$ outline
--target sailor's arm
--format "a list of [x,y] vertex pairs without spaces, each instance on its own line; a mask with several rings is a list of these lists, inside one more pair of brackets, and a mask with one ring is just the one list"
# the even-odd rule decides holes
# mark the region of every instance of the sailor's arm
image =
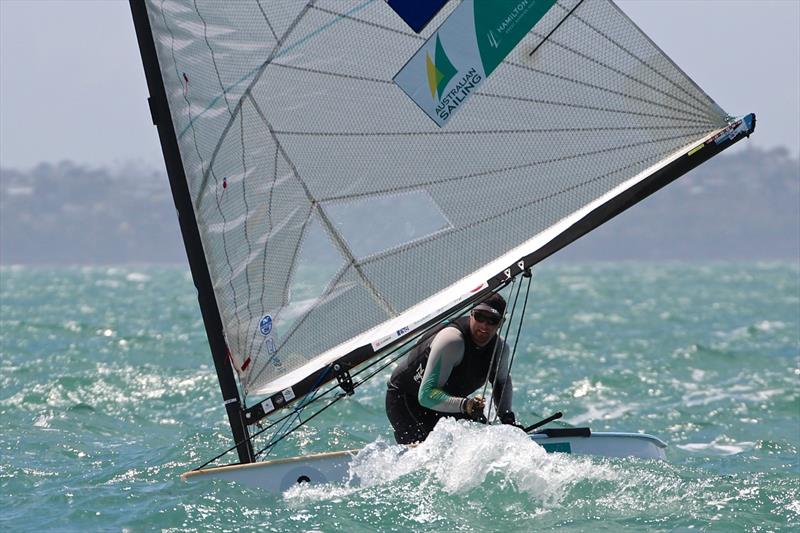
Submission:
[[437,334],[431,344],[427,364],[423,375],[418,394],[418,400],[421,406],[437,411],[448,413],[462,413],[462,405],[466,402],[465,398],[449,395],[443,389],[449,378],[453,369],[462,362],[464,351],[464,341],[460,331],[452,327],[447,327]]

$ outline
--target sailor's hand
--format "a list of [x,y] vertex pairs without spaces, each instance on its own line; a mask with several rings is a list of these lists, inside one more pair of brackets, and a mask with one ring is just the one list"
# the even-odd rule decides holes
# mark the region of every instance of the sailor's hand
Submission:
[[472,419],[476,419],[483,415],[483,411],[485,406],[485,399],[480,396],[468,399],[465,406],[465,414]]

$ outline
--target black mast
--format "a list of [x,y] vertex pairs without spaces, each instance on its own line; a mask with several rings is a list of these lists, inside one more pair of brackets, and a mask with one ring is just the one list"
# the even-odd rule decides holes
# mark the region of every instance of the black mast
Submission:
[[153,36],[144,0],[129,0],[150,96],[148,100],[154,124],[157,128],[182,235],[194,283],[198,293],[198,299],[224,402],[240,462],[249,463],[254,462],[254,454],[247,427],[244,421],[242,404],[235,378],[229,361],[228,350],[223,333],[223,328],[194,213],[184,169],[180,158],[176,135],[168,105],[164,84],[159,67]]

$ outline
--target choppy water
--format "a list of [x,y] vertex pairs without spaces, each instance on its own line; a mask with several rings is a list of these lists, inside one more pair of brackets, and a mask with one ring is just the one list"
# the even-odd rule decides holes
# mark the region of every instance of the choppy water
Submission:
[[383,377],[321,416],[315,424],[293,435],[278,453],[285,455],[369,446],[375,451],[359,464],[360,487],[298,487],[280,497],[226,483],[187,484],[178,475],[229,446],[229,434],[189,274],[182,269],[148,268],[0,269],[0,531],[72,530],[449,531],[621,531],[791,531],[800,527],[800,273],[797,264],[707,265],[620,265],[546,266],[535,273],[535,287],[515,368],[515,408],[523,422],[561,409],[567,422],[599,430],[646,431],[668,442],[667,462],[597,459],[555,454],[548,455],[509,428],[443,424],[415,454],[397,455],[383,411]]

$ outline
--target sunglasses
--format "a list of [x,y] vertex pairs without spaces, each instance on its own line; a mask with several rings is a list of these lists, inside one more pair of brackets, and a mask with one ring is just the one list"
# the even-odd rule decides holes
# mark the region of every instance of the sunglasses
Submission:
[[477,312],[473,312],[472,316],[479,322],[489,324],[487,325],[495,326],[500,323],[500,317],[495,316],[484,313]]

